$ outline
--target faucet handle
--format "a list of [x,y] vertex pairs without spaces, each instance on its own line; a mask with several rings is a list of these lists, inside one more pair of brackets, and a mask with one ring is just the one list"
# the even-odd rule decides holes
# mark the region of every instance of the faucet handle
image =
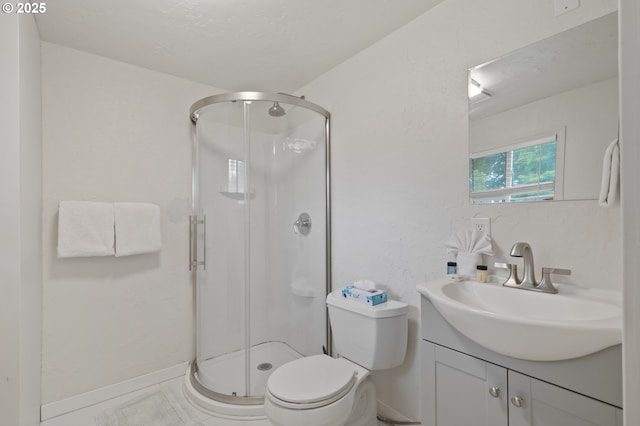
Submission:
[[518,276],[517,269],[517,264],[510,264],[499,262],[494,263],[494,268],[504,269],[508,270],[509,273],[506,281],[501,285],[506,286],[519,286],[521,282]]
[[551,274],[562,275],[571,275],[571,270],[567,269],[553,268],[547,267],[543,267],[542,270],[543,277],[541,281],[536,285],[536,289],[556,294],[558,291],[551,281]]
[[543,267],[542,270],[543,275],[546,274],[567,275],[571,275],[571,270],[558,268]]

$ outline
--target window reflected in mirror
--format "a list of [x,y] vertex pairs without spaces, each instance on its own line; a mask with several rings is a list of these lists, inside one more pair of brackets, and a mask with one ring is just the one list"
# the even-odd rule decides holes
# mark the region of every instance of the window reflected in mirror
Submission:
[[560,182],[563,174],[563,161],[564,141],[559,132],[541,138],[537,138],[517,143],[504,147],[470,154],[469,166],[470,197],[473,204],[484,204],[562,199]]

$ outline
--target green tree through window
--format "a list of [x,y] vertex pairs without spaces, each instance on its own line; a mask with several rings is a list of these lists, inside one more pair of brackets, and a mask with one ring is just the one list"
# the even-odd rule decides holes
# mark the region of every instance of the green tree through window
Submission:
[[471,197],[474,203],[491,203],[511,201],[523,201],[547,199],[553,199],[555,191],[557,140],[552,140],[548,142],[522,147],[508,151],[479,156],[470,159],[470,189]]
[[471,184],[471,192],[484,191],[501,188],[505,188],[506,184],[506,152],[474,159],[470,159],[470,168],[472,175],[470,180]]

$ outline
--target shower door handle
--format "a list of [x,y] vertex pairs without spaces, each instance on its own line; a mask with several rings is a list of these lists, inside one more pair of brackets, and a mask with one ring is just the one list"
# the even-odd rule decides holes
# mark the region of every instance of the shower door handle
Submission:
[[203,246],[203,252],[202,261],[197,263],[203,266],[203,270],[206,270],[206,236],[207,232],[206,225],[206,216],[203,216],[203,219],[197,223],[201,223],[203,226],[203,243],[202,248]]
[[194,251],[195,251],[193,246],[194,242],[194,216],[190,215],[189,218],[189,271],[193,271],[194,255]]
[[[206,271],[206,215],[201,220],[196,216],[189,216],[189,271],[193,271],[201,264]],[[198,260],[198,225],[203,225],[203,261]]]

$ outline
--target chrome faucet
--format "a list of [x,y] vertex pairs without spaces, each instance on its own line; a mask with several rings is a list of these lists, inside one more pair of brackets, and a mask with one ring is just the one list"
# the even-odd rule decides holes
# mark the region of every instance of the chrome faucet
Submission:
[[513,245],[509,256],[523,258],[523,277],[520,281],[516,276],[516,280],[521,287],[535,287],[538,283],[536,282],[533,255],[531,247],[527,242],[518,242]]
[[523,278],[519,277],[517,271],[517,265],[513,264],[508,264],[496,263],[495,267],[508,269],[509,276],[502,286],[538,291],[549,293],[558,293],[558,290],[551,281],[551,274],[570,275],[572,271],[565,269],[542,267],[543,279],[539,282],[536,281],[535,276],[533,253],[530,245],[525,242],[518,242],[513,245],[509,256],[523,258]]

